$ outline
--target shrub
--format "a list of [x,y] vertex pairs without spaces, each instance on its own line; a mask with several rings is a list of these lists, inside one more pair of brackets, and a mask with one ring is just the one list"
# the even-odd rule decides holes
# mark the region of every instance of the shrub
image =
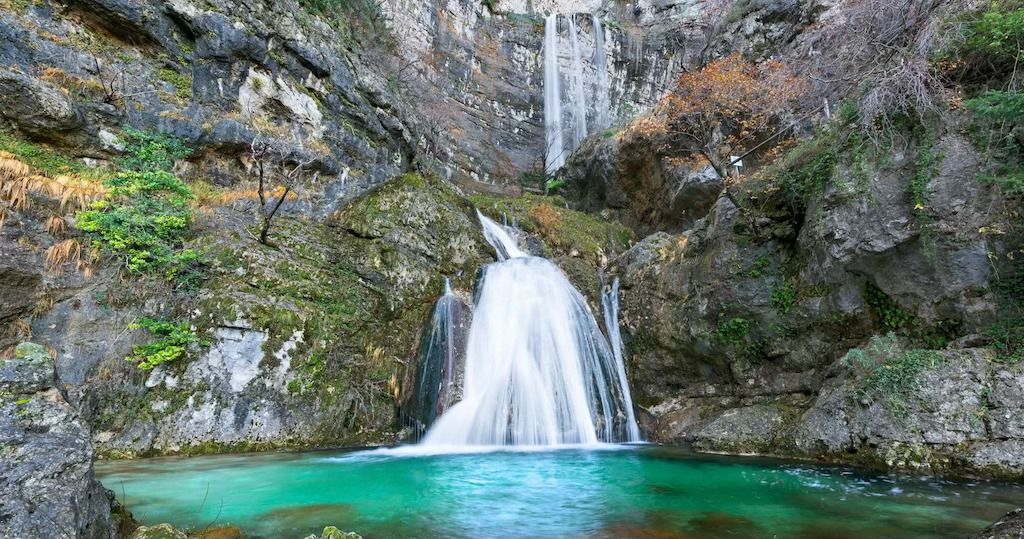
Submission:
[[844,360],[848,367],[852,368],[860,379],[857,386],[856,393],[859,398],[879,401],[895,418],[906,418],[909,407],[909,402],[919,388],[918,376],[925,370],[940,365],[943,361],[943,357],[938,351],[916,349],[908,350],[904,349],[895,334],[890,333],[886,335],[873,337],[866,347],[853,349],[848,352]]
[[963,39],[944,53],[944,60],[956,67],[955,73],[961,80],[972,81],[1000,80],[1015,72],[1015,67],[1022,58],[1022,43],[1024,43],[1024,10],[1018,1],[1004,1],[992,1],[986,10],[969,19],[961,20]]
[[179,248],[189,227],[192,215],[187,203],[190,194],[186,186],[171,174],[164,171],[128,172],[117,174],[105,183],[111,188],[105,198],[90,205],[88,209],[77,213],[77,226],[90,237],[95,247],[102,248],[124,257],[124,265],[131,273],[141,273],[177,262]]
[[103,249],[123,257],[124,266],[132,273],[138,274],[157,269],[167,269],[168,277],[174,276],[198,261],[195,252],[180,249],[192,219],[192,213],[188,203],[192,196],[187,186],[168,170],[175,159],[188,155],[188,150],[176,139],[164,134],[149,134],[129,130],[125,135],[127,154],[121,161],[122,167],[132,169],[115,175],[104,182],[108,189],[104,197],[76,214],[77,225],[91,240],[93,247]]
[[124,359],[137,364],[138,368],[142,370],[150,370],[158,365],[175,361],[185,356],[188,344],[200,342],[198,338],[192,331],[187,323],[178,324],[166,321],[150,318],[143,318],[129,325],[129,329],[145,329],[159,338],[152,343],[135,347],[130,355]]
[[118,160],[118,164],[122,169],[136,171],[170,170],[176,160],[186,159],[191,153],[191,149],[186,146],[180,138],[166,133],[148,133],[131,128],[127,128],[119,139],[125,146],[125,156]]
[[975,114],[975,131],[977,141],[992,162],[991,171],[979,177],[982,182],[998,185],[1006,196],[1015,196],[1024,195],[1024,152],[1019,135],[1019,130],[1024,119],[1024,94],[1013,91],[989,91],[965,102],[966,108]]

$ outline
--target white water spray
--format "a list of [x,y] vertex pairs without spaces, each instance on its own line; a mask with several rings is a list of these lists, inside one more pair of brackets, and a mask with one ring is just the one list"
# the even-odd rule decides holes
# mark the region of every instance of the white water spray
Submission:
[[545,170],[549,175],[560,168],[565,162],[562,125],[561,95],[558,64],[558,19],[557,14],[552,14],[547,17],[545,24],[544,55],[544,112],[546,143],[545,152]]
[[620,353],[613,352],[582,295],[574,288],[558,267],[546,259],[529,256],[518,247],[514,232],[480,214],[485,236],[499,253],[499,261],[486,267],[467,343],[463,399],[447,410],[427,433],[422,444],[430,446],[474,446],[592,444],[600,442],[639,441]]
[[571,102],[573,114],[573,143],[570,151],[580,145],[588,133],[586,114],[587,110],[582,63],[579,44],[578,33],[575,17],[568,16],[570,44],[572,79],[572,87]]

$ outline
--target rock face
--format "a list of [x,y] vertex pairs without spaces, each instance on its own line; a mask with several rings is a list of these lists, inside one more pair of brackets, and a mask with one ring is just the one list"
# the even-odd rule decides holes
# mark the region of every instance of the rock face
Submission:
[[58,390],[52,360],[48,351],[40,345],[24,343],[17,346],[14,358],[0,361],[0,485],[4,494],[0,504],[0,535],[12,539],[48,539],[54,537],[67,537],[75,539],[114,539],[118,528],[111,514],[111,495],[93,477],[92,452],[88,428]]
[[[242,222],[235,230],[229,224],[238,217],[228,211],[211,235],[197,238],[216,262],[198,295],[175,296],[162,289],[158,279],[141,296],[113,297],[117,285],[99,280],[36,321],[35,338],[55,344],[62,379],[69,384],[68,395],[90,421],[98,450],[107,455],[134,455],[291,447],[346,446],[392,442],[397,438],[396,397],[415,353],[422,326],[433,302],[443,291],[444,275],[468,295],[478,266],[493,258],[478,229],[473,208],[453,187],[437,180],[406,174],[342,209],[325,222],[288,218],[281,221],[277,234],[288,239],[288,245],[254,248]],[[124,359],[134,345],[152,340],[144,331],[125,333],[127,324],[142,315],[188,319],[201,341],[192,345],[188,359],[143,373]]]
[[[977,152],[958,132],[955,120],[949,119],[930,147],[912,146],[870,166],[867,180],[859,182],[843,154],[822,191],[796,212],[791,204],[774,204],[770,193],[759,200],[760,209],[738,208],[724,196],[712,202],[706,216],[691,221],[666,202],[640,196],[661,187],[636,185],[626,178],[666,178],[649,172],[661,149],[630,148],[621,141],[600,142],[584,151],[613,157],[573,161],[562,174],[580,186],[569,191],[583,207],[614,210],[639,228],[669,230],[652,234],[611,262],[622,283],[622,315],[635,399],[660,419],[655,439],[687,443],[701,450],[805,456],[938,473],[1021,476],[1019,425],[1014,424],[1016,401],[1004,397],[1009,387],[1024,388],[1017,367],[999,363],[991,353],[979,349],[1003,302],[999,274],[988,261],[1009,249],[1005,237],[986,233],[992,226],[1009,228],[997,193],[975,179],[980,171]],[[890,331],[908,343],[896,358],[911,348],[944,348],[942,365],[911,374],[912,395],[894,413],[875,401],[862,403],[867,374],[851,372],[846,352]],[[907,191],[923,151],[942,155],[925,180],[917,208]]]

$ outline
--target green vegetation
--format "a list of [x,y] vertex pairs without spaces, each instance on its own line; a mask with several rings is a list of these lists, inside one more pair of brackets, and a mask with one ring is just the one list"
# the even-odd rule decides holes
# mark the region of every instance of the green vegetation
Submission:
[[954,338],[960,334],[960,322],[953,320],[940,320],[932,323],[928,323],[902,307],[882,290],[869,282],[864,289],[864,298],[876,323],[882,330],[893,333],[908,340],[912,345],[930,349],[938,349],[944,347]]
[[193,81],[192,77],[169,68],[162,68],[157,73],[158,79],[169,84],[174,87],[174,95],[180,99],[187,101],[192,98],[192,89]]
[[593,255],[614,252],[621,252],[628,248],[632,235],[631,231],[619,223],[581,212],[565,209],[565,201],[556,196],[543,196],[529,194],[519,197],[503,197],[492,195],[472,195],[468,198],[473,204],[492,217],[506,216],[510,221],[514,220],[523,231],[539,235],[548,248],[556,253]]
[[749,269],[748,274],[749,277],[755,279],[760,278],[770,268],[771,262],[770,256],[762,255],[756,259]]
[[26,164],[48,175],[54,176],[64,174],[74,174],[85,178],[89,178],[104,173],[101,169],[91,168],[68,156],[54,151],[43,145],[27,142],[6,131],[0,130],[0,151],[10,153]]
[[87,234],[93,247],[106,250],[123,258],[125,268],[132,273],[139,274],[165,268],[168,278],[184,273],[197,263],[197,254],[191,250],[181,248],[192,219],[192,212],[188,204],[192,196],[187,186],[167,170],[175,157],[187,155],[187,151],[166,135],[145,135],[138,132],[128,132],[128,153],[120,165],[131,170],[116,174],[104,182],[109,189],[104,197],[76,215],[78,228]]
[[743,346],[750,331],[750,322],[743,318],[733,318],[719,324],[713,333],[714,339],[720,343],[738,347]]
[[908,413],[909,403],[920,386],[918,380],[920,374],[927,369],[940,365],[945,360],[938,351],[917,349],[905,350],[894,333],[890,333],[884,336],[874,336],[865,348],[849,350],[845,358],[846,364],[858,374],[860,380],[857,389],[857,397],[864,399],[878,400],[895,418],[905,418]]
[[786,154],[776,163],[770,166],[766,173],[767,177],[774,177],[780,192],[785,200],[791,207],[802,209],[812,197],[821,193],[834,175],[838,156],[836,148],[836,138],[832,128],[827,128],[815,136],[802,142]]
[[157,337],[156,341],[146,345],[136,346],[126,360],[137,364],[138,368],[142,370],[149,370],[161,364],[177,361],[186,355],[186,348],[193,343],[200,343],[199,339],[187,323],[178,324],[166,321],[150,318],[141,318],[136,322],[129,325],[129,329],[143,329],[147,330]]
[[975,114],[974,137],[977,144],[989,158],[991,171],[979,177],[983,182],[998,185],[1006,196],[1015,196],[1024,195],[1024,146],[1019,135],[1021,127],[1024,123],[1024,94],[1019,92],[989,91],[965,102],[966,108]]
[[1022,58],[1021,44],[1024,43],[1024,10],[1019,1],[1009,0],[994,0],[980,13],[962,21],[963,40],[942,55],[944,59],[957,66],[956,71],[959,79],[968,82],[986,82],[993,79],[1000,80],[1012,73]]
[[789,313],[797,301],[797,288],[792,282],[786,281],[781,284],[772,288],[771,295],[771,304],[779,314],[784,315]]
[[140,131],[132,128],[127,128],[119,139],[125,146],[125,156],[118,160],[118,164],[123,170],[140,171],[169,170],[173,167],[175,161],[187,158],[191,153],[191,149],[186,146],[181,139],[167,133],[152,133]]

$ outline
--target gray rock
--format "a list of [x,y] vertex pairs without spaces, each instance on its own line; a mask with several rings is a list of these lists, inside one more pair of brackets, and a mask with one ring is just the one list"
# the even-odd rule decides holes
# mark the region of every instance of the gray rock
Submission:
[[4,494],[0,501],[0,536],[11,539],[51,539],[58,536],[76,539],[112,539],[116,537],[116,525],[111,513],[111,494],[94,478],[88,428],[58,391],[51,360],[47,351],[39,345],[25,343],[18,346],[16,358],[2,361],[3,384],[0,388],[0,489]]
[[43,346],[32,343],[20,343],[15,349],[15,356],[14,360],[3,361],[0,365],[0,391],[12,395],[31,395],[53,386],[54,376],[53,361],[48,350]]
[[24,131],[51,140],[59,138],[68,132],[80,128],[83,124],[81,113],[71,99],[56,88],[24,74],[0,69],[0,115]]

